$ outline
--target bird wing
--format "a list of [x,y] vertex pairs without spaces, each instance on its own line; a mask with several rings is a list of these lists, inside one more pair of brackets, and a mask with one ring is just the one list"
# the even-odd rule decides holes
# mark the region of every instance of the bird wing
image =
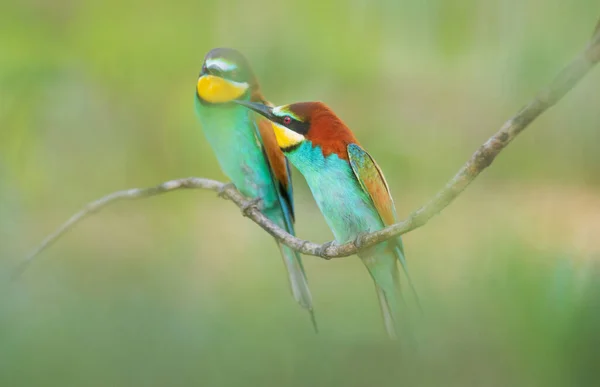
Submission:
[[397,217],[393,200],[390,193],[389,188],[381,170],[375,161],[366,151],[356,144],[348,144],[347,150],[351,167],[358,181],[363,189],[370,197],[385,226],[396,223]]
[[291,176],[291,172],[288,161],[280,150],[275,138],[274,132],[269,121],[261,116],[257,118],[257,125],[263,145],[263,148],[270,165],[275,185],[279,195],[283,200],[282,205],[287,216],[291,218],[292,224],[294,221],[293,194]]
[[[255,118],[257,137],[261,144],[265,155],[269,163],[274,186],[277,191],[288,229],[288,232],[293,233],[294,229],[293,225],[295,220],[291,174],[289,163],[280,149],[277,143],[273,129],[269,120],[256,113],[252,112],[250,114]],[[269,106],[274,106],[259,93],[255,93],[251,98],[253,102],[260,102]]]
[[[250,117],[254,117],[256,139],[260,144],[270,167],[270,173],[273,185],[276,190],[286,229],[290,234],[294,235],[294,214],[291,172],[288,161],[283,154],[276,141],[275,134],[270,121],[255,112],[249,111]],[[312,297],[308,285],[305,271],[301,259],[300,253],[279,242],[280,247],[288,273],[293,295],[297,302],[309,312],[314,329],[318,330],[312,304]],[[250,99],[254,102],[261,102],[266,105],[273,106],[259,94],[255,92]]]
[[[375,161],[366,151],[356,144],[349,144],[347,147],[348,156],[351,167],[357,179],[364,191],[368,193],[384,225],[388,226],[397,222],[397,216],[394,204],[386,181],[381,170]],[[419,307],[421,309],[419,297],[408,271],[404,252],[403,243],[399,236],[390,240],[393,246],[397,258],[400,262]]]

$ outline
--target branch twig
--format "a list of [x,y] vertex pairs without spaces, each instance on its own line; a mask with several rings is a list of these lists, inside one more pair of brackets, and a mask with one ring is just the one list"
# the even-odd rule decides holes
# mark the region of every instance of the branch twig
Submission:
[[152,196],[183,188],[201,188],[215,190],[219,190],[228,185],[213,180],[196,178],[190,178],[186,179],[172,180],[153,187],[141,189],[139,188],[124,190],[112,193],[87,204],[84,208],[72,216],[56,230],[45,238],[38,247],[27,256],[18,266],[14,273],[14,277],[18,277],[34,259],[37,256],[44,250],[55,242],[58,238],[71,229],[78,223],[86,217],[100,210],[109,204],[124,200],[138,199]]
[[427,203],[410,214],[407,219],[376,232],[363,235],[354,241],[339,245],[330,242],[322,245],[300,239],[288,233],[276,225],[263,215],[253,201],[244,197],[231,185],[208,179],[193,177],[165,182],[155,187],[121,191],[110,194],[89,204],[46,238],[37,249],[30,254],[18,267],[16,274],[18,276],[34,258],[82,219],[111,203],[122,200],[143,198],[184,188],[193,188],[206,189],[219,192],[219,196],[232,201],[242,210],[243,214],[251,219],[279,241],[304,254],[318,256],[327,259],[350,256],[360,250],[423,226],[430,219],[445,208],[486,168],[490,165],[501,151],[536,118],[559,101],[562,97],[578,83],[600,59],[600,21],[592,38],[583,52],[561,71],[551,84],[540,92],[535,98],[502,126],[499,131],[486,141],[471,157],[452,179]]

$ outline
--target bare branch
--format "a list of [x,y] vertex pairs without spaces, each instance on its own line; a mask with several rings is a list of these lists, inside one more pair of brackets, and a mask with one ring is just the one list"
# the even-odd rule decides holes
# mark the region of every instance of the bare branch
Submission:
[[541,91],[534,99],[509,120],[477,150],[445,187],[423,206],[410,214],[407,219],[376,232],[365,234],[356,240],[340,245],[330,242],[321,245],[300,239],[288,233],[269,220],[258,208],[255,201],[248,200],[231,185],[208,179],[194,177],[166,182],[155,187],[143,189],[131,189],[110,194],[89,204],[79,212],[73,216],[56,231],[45,239],[40,246],[23,261],[16,272],[18,276],[34,258],[82,219],[111,203],[126,199],[135,199],[152,196],[183,188],[196,188],[217,191],[221,197],[233,201],[242,211],[243,215],[251,219],[279,241],[304,254],[318,256],[327,259],[350,256],[362,249],[367,248],[383,241],[406,233],[422,226],[451,203],[481,172],[491,164],[499,153],[520,133],[541,114],[556,103],[583,78],[600,59],[600,21],[587,47],[568,66],[563,69],[549,86]]
[[163,193],[183,188],[203,188],[218,191],[229,186],[211,179],[191,178],[186,179],[172,180],[150,188],[136,188],[115,192],[105,196],[88,204],[64,223],[55,231],[46,237],[39,246],[26,257],[19,265],[15,271],[14,277],[18,277],[35,258],[44,250],[51,245],[61,236],[86,217],[98,211],[109,204],[124,200],[136,199],[153,196]]

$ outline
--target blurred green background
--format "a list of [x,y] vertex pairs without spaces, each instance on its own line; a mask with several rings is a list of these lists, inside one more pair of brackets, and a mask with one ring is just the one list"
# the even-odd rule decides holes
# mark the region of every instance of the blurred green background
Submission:
[[[115,205],[85,221],[43,254],[18,282],[10,284],[3,275],[0,293],[0,386],[473,386],[598,385],[600,341],[600,72],[595,70],[562,101],[525,131],[456,202],[426,226],[404,237],[410,267],[425,306],[425,316],[417,321],[418,352],[403,352],[386,340],[371,279],[357,257],[329,262],[306,256],[305,261],[321,331],[315,336],[305,313],[293,303],[277,248],[271,238],[212,192],[187,191]],[[202,134],[193,111],[194,88],[205,52],[216,46],[238,47],[253,65],[268,99],[280,104],[303,100],[325,100],[347,123],[384,170],[402,217],[423,203],[449,179],[478,147],[584,47],[600,15],[600,6],[596,0],[529,0],[479,1],[416,0],[192,1],[170,2],[126,1],[10,0],[0,5],[0,269],[5,275],[48,233],[89,200],[119,189],[150,186],[176,177],[199,176],[225,180]],[[298,236],[322,243],[332,238],[301,176],[294,174]]]

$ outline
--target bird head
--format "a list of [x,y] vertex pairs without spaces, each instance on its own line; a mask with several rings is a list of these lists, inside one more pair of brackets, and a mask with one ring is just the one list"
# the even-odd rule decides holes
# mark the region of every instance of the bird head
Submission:
[[321,102],[303,102],[273,107],[258,103],[239,100],[234,101],[249,108],[270,120],[279,146],[284,153],[291,153],[304,143],[309,143],[314,147],[319,146],[325,157],[331,154],[336,154],[341,158],[348,160],[347,147],[350,143],[358,143],[352,132],[328,106]]
[[248,96],[258,89],[258,84],[255,76],[246,59],[239,51],[229,48],[215,48],[206,55],[198,80],[196,89],[197,95],[202,102],[213,104],[225,103]]

